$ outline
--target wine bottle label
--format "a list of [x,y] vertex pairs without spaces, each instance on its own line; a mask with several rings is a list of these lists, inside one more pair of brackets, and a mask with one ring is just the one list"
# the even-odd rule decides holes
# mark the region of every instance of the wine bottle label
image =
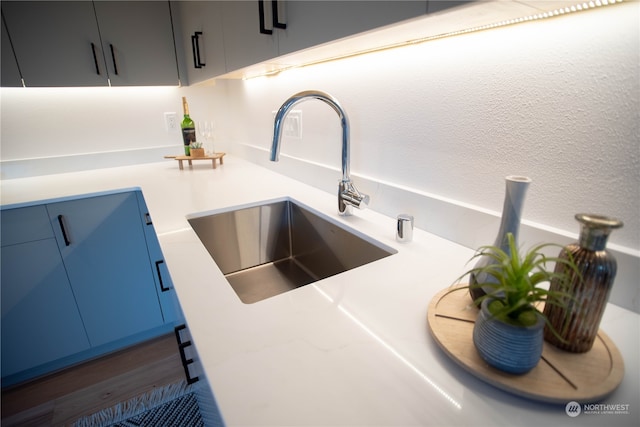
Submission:
[[187,146],[196,141],[196,133],[194,128],[183,128],[182,131],[183,141],[185,146]]

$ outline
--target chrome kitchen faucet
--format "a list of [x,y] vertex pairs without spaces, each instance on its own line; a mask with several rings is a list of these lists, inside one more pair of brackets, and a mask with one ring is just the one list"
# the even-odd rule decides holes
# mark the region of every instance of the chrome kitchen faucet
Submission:
[[369,203],[369,196],[359,192],[351,180],[349,167],[350,159],[349,125],[348,118],[345,112],[335,98],[328,94],[320,91],[303,91],[292,96],[282,104],[275,117],[274,124],[274,132],[270,158],[271,161],[279,161],[280,144],[283,124],[288,111],[295,105],[307,99],[316,99],[324,102],[331,106],[338,115],[340,119],[342,128],[342,153],[341,157],[342,169],[342,178],[339,184],[338,195],[338,211],[340,215],[352,215],[352,206],[361,209],[365,208]]

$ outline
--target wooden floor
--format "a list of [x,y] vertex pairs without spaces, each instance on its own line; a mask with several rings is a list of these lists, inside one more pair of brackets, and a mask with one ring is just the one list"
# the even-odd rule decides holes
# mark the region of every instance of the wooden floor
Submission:
[[15,426],[64,426],[73,424],[80,417],[89,415],[162,386],[180,381],[185,378],[174,333],[164,336],[107,356],[19,386],[3,391],[1,397],[1,423],[2,427]]

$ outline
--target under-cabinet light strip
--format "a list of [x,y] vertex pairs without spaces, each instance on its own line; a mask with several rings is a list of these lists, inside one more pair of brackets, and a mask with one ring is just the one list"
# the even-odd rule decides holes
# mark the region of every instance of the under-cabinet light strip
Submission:
[[476,32],[528,22],[556,17],[614,4],[621,3],[625,0],[590,0],[592,1],[578,3],[574,5],[536,14],[501,21],[494,23],[451,32],[409,40],[393,44],[378,47],[347,54],[309,62],[303,64],[288,66],[250,76],[243,77],[243,80],[248,80],[253,78],[274,76],[279,74],[284,71],[301,68],[363,55],[407,46],[411,46],[439,39]]
[[423,38],[407,42],[407,44],[414,44],[421,43],[436,39],[485,30],[518,24],[520,23],[544,19],[551,18],[595,8],[623,2],[623,0],[598,0],[580,3],[575,5],[557,9],[550,11],[518,18],[502,21],[495,23],[438,35]]

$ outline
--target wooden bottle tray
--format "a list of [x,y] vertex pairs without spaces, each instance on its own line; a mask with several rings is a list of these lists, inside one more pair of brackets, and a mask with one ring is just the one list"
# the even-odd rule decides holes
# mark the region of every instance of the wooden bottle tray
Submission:
[[600,330],[592,349],[585,353],[573,353],[565,351],[545,342],[541,360],[533,370],[523,375],[508,374],[492,367],[482,360],[475,348],[472,336],[474,324],[479,310],[472,303],[467,290],[460,290],[450,293],[451,288],[446,288],[434,296],[429,305],[427,318],[430,332],[443,351],[461,366],[477,377],[503,390],[528,398],[540,401],[565,404],[571,401],[586,402],[596,402],[612,392],[621,383],[624,373],[624,362],[619,350],[607,335]]
[[212,168],[216,170],[216,160],[219,160],[220,165],[224,164],[223,158],[226,153],[216,153],[199,157],[195,157],[183,155],[176,155],[178,156],[171,155],[167,155],[163,158],[173,159],[177,160],[179,164],[179,169],[182,170],[184,169],[183,165],[183,161],[187,161],[189,166],[191,167],[193,161],[208,160],[212,161]]

